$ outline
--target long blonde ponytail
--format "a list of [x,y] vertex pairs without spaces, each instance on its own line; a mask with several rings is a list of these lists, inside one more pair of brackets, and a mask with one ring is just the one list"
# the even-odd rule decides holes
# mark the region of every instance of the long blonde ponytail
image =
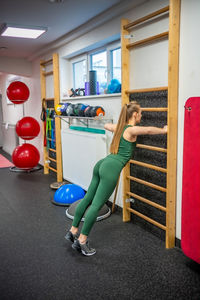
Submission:
[[134,112],[139,112],[140,106],[136,101],[133,101],[128,104],[126,104],[122,107],[118,121],[116,129],[114,133],[110,148],[110,152],[113,154],[117,154],[119,146],[120,140],[124,127],[129,121],[129,120]]

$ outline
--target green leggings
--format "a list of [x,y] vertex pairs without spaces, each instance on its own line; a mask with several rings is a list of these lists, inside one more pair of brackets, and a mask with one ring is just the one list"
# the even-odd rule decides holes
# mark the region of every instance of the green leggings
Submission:
[[92,228],[92,227],[96,220],[99,211],[109,198],[112,194],[114,190],[116,185],[121,171],[124,166],[121,162],[109,156],[97,162],[93,170],[93,176],[87,192],[85,196],[82,200],[77,206],[75,212],[74,220],[71,226],[78,227],[83,216],[85,212],[89,205],[90,206],[85,216],[85,220],[82,228],[81,233],[87,236]]

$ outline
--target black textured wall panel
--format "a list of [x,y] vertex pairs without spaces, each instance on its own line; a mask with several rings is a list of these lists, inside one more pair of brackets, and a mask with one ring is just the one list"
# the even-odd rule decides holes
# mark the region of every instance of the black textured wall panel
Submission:
[[[157,91],[159,92],[136,93],[130,95],[130,102],[135,100],[143,107],[167,107],[167,91]],[[164,173],[140,166],[132,164],[130,165],[130,175],[163,187],[166,187],[166,173]],[[158,166],[163,168],[167,168],[167,153],[137,148],[132,159]],[[130,191],[145,198],[166,207],[166,193],[135,182],[131,180]],[[134,203],[131,203],[131,207],[136,210],[162,224],[165,225],[166,214],[162,211],[138,200],[134,198]],[[140,125],[143,126],[151,126],[162,127],[167,125],[167,112],[142,112],[142,119]],[[144,136],[139,136],[137,140],[137,144],[142,144],[164,148],[167,148],[167,135],[148,135]],[[132,214],[133,221],[139,223],[148,230],[149,230],[164,240],[165,232],[157,227]]]

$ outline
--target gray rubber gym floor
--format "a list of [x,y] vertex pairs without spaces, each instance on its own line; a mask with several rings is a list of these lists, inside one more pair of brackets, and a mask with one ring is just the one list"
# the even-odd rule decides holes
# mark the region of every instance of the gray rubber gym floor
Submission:
[[74,251],[69,243],[64,240],[65,230],[70,227],[71,221],[66,218],[64,207],[55,206],[50,202],[55,192],[48,187],[55,179],[54,175],[44,175],[42,170],[30,173],[19,173],[11,172],[8,167],[0,170],[0,299],[19,300],[58,300],[123,299],[154,299],[158,300],[177,299],[191,300],[200,299],[200,266],[185,256],[179,248],[165,250],[165,243],[156,236],[133,223],[123,223],[121,213],[117,212],[105,220],[96,223],[90,235],[91,245],[96,248],[97,254],[91,257],[86,257]]

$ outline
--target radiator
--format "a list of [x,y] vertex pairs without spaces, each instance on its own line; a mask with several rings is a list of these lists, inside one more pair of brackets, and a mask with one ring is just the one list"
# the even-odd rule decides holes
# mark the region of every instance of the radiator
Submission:
[[68,129],[61,130],[62,150],[63,171],[63,175],[64,179],[72,183],[80,186],[84,189],[87,190],[91,180],[93,168],[95,164],[99,159],[104,158],[107,154],[107,139],[105,134],[97,134],[72,130]]
[[1,136],[0,134],[1,142],[2,147],[3,145],[3,150],[11,155],[16,146],[20,145],[19,144],[19,138],[16,133],[15,129],[15,125],[13,124],[5,123],[1,123]]

